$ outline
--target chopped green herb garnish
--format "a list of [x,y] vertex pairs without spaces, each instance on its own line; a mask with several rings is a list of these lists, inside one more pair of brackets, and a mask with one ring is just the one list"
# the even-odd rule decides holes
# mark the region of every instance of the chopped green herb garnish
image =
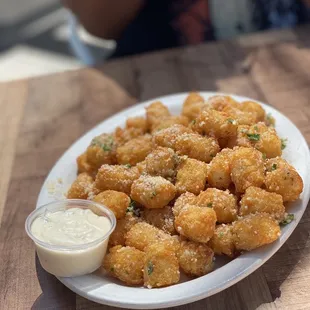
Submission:
[[111,151],[113,147],[113,142],[114,144],[113,138],[111,135],[104,144],[101,140],[100,142],[100,137],[96,137],[92,140],[91,145],[93,146],[97,146],[104,150],[105,151]]
[[126,210],[126,213],[129,213],[130,212],[134,214],[135,216],[140,217],[141,213],[139,208],[136,206],[135,201],[131,200],[130,204],[129,205]]
[[131,168],[132,166],[129,164],[128,164],[123,165],[127,168]]
[[152,262],[150,261],[147,266],[147,271],[148,275],[151,275],[153,273],[154,267]]
[[151,194],[151,198],[153,198],[157,195],[156,191],[153,191]]
[[235,124],[237,122],[233,119],[229,118],[228,120],[227,118],[227,122],[231,124]]
[[287,139],[281,139],[281,149],[284,150],[286,148],[287,144]]
[[212,208],[213,206],[213,204],[212,203],[208,203],[207,206],[207,207]]
[[283,221],[281,223],[280,221],[280,225],[286,225],[290,223],[294,220],[294,214],[287,214],[287,215]]
[[247,136],[249,140],[254,141],[259,141],[260,139],[260,134],[249,134],[248,132]]
[[258,127],[256,126],[254,126],[254,130],[257,131],[258,131]]
[[266,154],[264,153],[262,153],[262,156],[265,161],[266,158]]
[[275,120],[271,113],[268,113],[266,117],[266,122],[267,126],[274,126],[275,122]]
[[220,238],[224,236],[224,233],[222,232],[220,232],[219,235]]
[[278,169],[277,168],[277,164],[274,163],[272,166],[271,171]]
[[195,119],[191,121],[192,126],[193,125],[196,124],[196,120]]

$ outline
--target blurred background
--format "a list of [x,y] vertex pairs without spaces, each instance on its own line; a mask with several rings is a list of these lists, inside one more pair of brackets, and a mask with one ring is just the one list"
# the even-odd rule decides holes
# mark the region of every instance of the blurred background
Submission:
[[[90,4],[96,1],[66,0],[61,1],[57,0],[0,0],[0,81],[15,79],[73,69],[106,61],[111,57],[116,46],[116,41],[96,37],[85,31],[78,22],[76,16],[83,18],[83,7],[79,8],[74,3]],[[134,29],[138,38],[147,19],[154,17],[155,31],[160,31],[162,16],[158,20],[158,14],[162,14],[169,3],[179,15],[167,20],[175,28],[183,29],[183,35],[196,23],[205,25],[205,33],[198,38],[196,28],[192,28],[192,37],[186,43],[183,36],[179,41],[183,40],[184,44],[197,44],[202,41],[226,39],[251,32],[264,31],[275,28],[282,28],[293,27],[310,21],[310,0],[186,0],[156,0],[134,0],[144,5],[131,23],[139,26]],[[109,14],[109,6],[112,2],[101,0],[106,3],[105,11]],[[122,44],[136,46],[126,38]],[[161,48],[183,45],[179,43],[168,45]],[[139,50],[133,50],[124,55],[135,54]],[[146,50],[154,50],[159,48],[155,46]],[[95,9],[89,13],[95,15]],[[139,18],[143,15],[148,17],[143,19]],[[106,19],[108,15],[101,17]],[[136,31],[140,27],[140,33]],[[64,4],[69,8],[65,9]],[[119,4],[123,0],[118,0]],[[167,30],[163,28],[163,33]],[[139,20],[139,24],[135,22]]]

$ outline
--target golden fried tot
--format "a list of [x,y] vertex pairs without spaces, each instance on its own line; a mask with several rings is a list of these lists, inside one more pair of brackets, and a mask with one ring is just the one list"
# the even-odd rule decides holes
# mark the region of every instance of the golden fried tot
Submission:
[[237,219],[238,208],[237,204],[236,197],[227,190],[225,191],[214,188],[208,188],[207,190],[200,193],[197,197],[195,203],[198,206],[203,207],[207,207],[211,208],[216,212],[217,222],[222,223],[228,223],[232,222]]
[[176,169],[179,163],[179,159],[176,153],[170,148],[158,147],[148,155],[145,160],[145,172],[150,175],[155,176],[160,176],[166,178],[170,180],[174,178],[176,174]]
[[147,134],[133,139],[120,146],[116,149],[116,156],[118,164],[124,164],[135,165],[140,162],[144,160],[147,155],[152,151],[152,146],[153,148],[151,136]]
[[157,131],[171,127],[173,125],[177,125],[175,124],[186,126],[186,128],[189,124],[189,121],[187,117],[182,115],[178,115],[180,116],[169,116],[160,120],[157,125],[153,127],[152,132],[153,133]]
[[253,148],[238,147],[233,150],[231,165],[231,178],[235,186],[237,192],[241,193],[245,192],[246,189],[251,186],[261,187],[264,182],[264,164],[263,157],[262,153]]
[[273,158],[266,161],[266,174],[265,181],[266,189],[271,192],[274,192],[282,196],[284,202],[297,200],[302,192],[303,190],[303,180],[294,167],[287,163],[283,158],[277,157],[278,158]]
[[206,163],[193,159],[189,158],[185,158],[179,166],[176,178],[176,184],[175,184],[178,194],[181,194],[186,192],[190,192],[194,194],[199,194],[205,188],[207,179],[207,170],[208,168]]
[[196,199],[197,196],[189,192],[184,192],[186,193],[181,194],[176,200],[172,209],[174,216],[176,216],[179,214],[183,207],[184,207],[189,204],[190,205],[195,205]]
[[215,226],[217,220],[215,211],[211,208],[203,208],[196,206],[191,205],[187,205],[182,208],[180,212],[175,218],[175,228],[178,233],[183,236],[193,241],[204,243],[208,242],[214,234]]
[[165,179],[159,176],[141,175],[138,179],[133,182],[130,195],[132,199],[138,202],[145,207],[150,209],[155,208],[162,208],[168,204],[175,196],[176,192],[176,188],[172,183]]
[[140,175],[139,170],[135,167],[130,167],[123,165],[102,165],[97,174],[95,180],[94,187],[100,191],[109,190],[113,190],[123,192],[127,194],[130,194],[132,184],[135,179],[138,179]]
[[132,118],[128,118],[126,122],[126,128],[136,128],[141,129],[143,133],[146,133],[148,130],[148,125],[147,120],[143,117],[130,117]]
[[86,151],[87,157],[87,162],[91,164],[94,167],[98,169],[99,168],[104,164],[115,164],[116,162],[116,150],[117,144],[113,135],[109,134],[102,134],[98,136],[92,139],[92,140]]
[[95,176],[96,172],[97,172],[97,168],[92,166],[87,160],[87,154],[85,151],[84,153],[77,157],[76,162],[77,162],[78,172],[79,174],[85,172],[89,174],[90,175]]
[[143,283],[143,272],[145,256],[145,253],[139,250],[132,247],[123,247],[118,245],[110,249],[109,253],[105,257],[103,263],[103,267],[108,273],[110,275],[124,282],[129,285],[138,285]]
[[130,230],[132,226],[142,220],[138,217],[134,216],[131,212],[127,212],[125,216],[117,221],[115,229],[110,236],[109,241],[109,245],[113,246],[118,245],[125,245],[125,237],[126,233]]
[[94,180],[93,179],[89,174],[84,172],[84,173],[79,174],[76,179],[72,184],[70,188],[67,193],[67,198],[70,199],[87,199],[89,194],[92,193]]
[[213,259],[214,253],[207,245],[190,241],[183,241],[180,243],[180,247],[178,251],[177,250],[177,255],[180,267],[187,275],[194,276],[202,276],[212,271],[213,265]]
[[240,207],[239,214],[242,216],[252,213],[267,213],[279,221],[283,221],[285,214],[285,208],[283,204],[283,200],[281,195],[274,193],[268,192],[263,189],[255,187],[248,187],[246,191],[240,202]]
[[131,246],[143,251],[150,245],[158,243],[164,243],[170,246],[175,252],[179,246],[179,241],[175,238],[156,227],[153,226],[145,222],[139,222],[131,227],[129,231],[125,234],[125,243],[127,246]]
[[184,101],[182,111],[182,115],[186,116],[190,120],[192,121],[193,120],[197,117],[200,112],[202,107],[205,105],[205,101],[203,97],[202,97],[197,93],[195,92],[191,92]]
[[158,131],[153,134],[153,141],[155,145],[174,149],[177,137],[185,133],[192,133],[191,129],[182,125],[173,125],[168,128]]
[[166,206],[166,207],[159,209],[149,209],[145,208],[142,214],[142,218],[148,223],[172,235],[176,233],[175,231],[174,224],[174,217],[171,206]]
[[271,243],[278,239],[281,234],[280,226],[277,221],[268,214],[262,213],[258,213],[254,214],[250,214],[237,220],[237,221],[233,223],[232,230],[234,243],[237,250],[243,250],[250,251],[261,246]]
[[223,111],[224,108],[228,106],[235,107],[239,107],[240,105],[238,102],[231,97],[229,96],[219,95],[215,95],[217,96],[213,96],[208,99],[208,103],[212,108],[213,109],[219,111]]
[[130,203],[130,199],[125,193],[112,190],[107,190],[102,192],[95,196],[93,200],[102,204],[109,208],[114,214],[117,220],[125,216],[126,212],[127,209]]
[[217,225],[213,236],[209,242],[208,245],[213,250],[216,255],[226,255],[230,257],[234,257],[236,253],[233,236],[232,231],[232,224],[220,224],[222,225]]
[[232,182],[231,177],[231,170],[230,165],[232,157],[233,152],[232,150],[227,148],[228,149],[224,149],[215,156],[210,163],[208,167],[208,173],[207,177],[209,185],[216,188],[221,189],[228,189],[230,186]]
[[250,113],[254,115],[255,115],[255,123],[259,122],[263,122],[266,116],[265,113],[265,111],[259,103],[251,101],[245,101],[240,104],[240,106],[242,111]]
[[171,115],[168,109],[164,104],[159,101],[155,101],[157,102],[154,102],[147,107],[145,108],[146,112],[146,117],[148,125],[148,126],[151,130],[155,128],[160,122],[162,119],[167,117]]
[[158,243],[150,246],[146,248],[145,254],[144,265],[144,286],[148,288],[168,286],[179,282],[180,277],[179,266],[178,260],[174,251],[170,247],[163,243]]
[[114,136],[118,146],[120,146],[133,139],[141,136],[145,134],[144,129],[136,127],[130,127],[123,129],[119,127],[118,127],[115,129]]
[[195,122],[192,126],[193,130],[200,134],[205,135],[211,136],[218,139],[221,138],[228,138],[236,136],[237,130],[237,123],[235,119],[234,119],[226,113],[218,111],[211,109],[204,109],[198,116]]
[[253,113],[241,110],[240,104],[238,107],[228,106],[224,107],[222,111],[226,113],[231,119],[235,120],[237,124],[242,125],[250,125],[255,124],[256,120],[256,114],[253,114]]
[[188,157],[196,159],[204,162],[209,163],[212,159],[220,150],[219,144],[218,144],[217,140],[211,137],[204,137],[200,135],[195,133],[185,134],[179,136],[176,140],[175,149],[179,155],[187,155]]

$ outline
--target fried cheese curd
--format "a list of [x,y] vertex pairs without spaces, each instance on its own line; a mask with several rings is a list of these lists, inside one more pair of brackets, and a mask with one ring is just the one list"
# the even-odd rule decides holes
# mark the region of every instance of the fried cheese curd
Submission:
[[233,239],[235,246],[237,250],[241,250],[250,251],[261,246],[271,243],[278,239],[280,237],[281,233],[280,227],[278,223],[270,214],[262,213],[257,213],[255,214],[250,214],[239,219],[233,223],[232,229]]
[[149,209],[158,208],[162,208],[167,205],[174,198],[176,193],[176,189],[174,185],[169,181],[163,178],[164,177],[157,176],[141,175],[138,179],[134,181],[132,185],[130,194],[131,198],[138,202],[146,208],[151,208]]
[[239,215],[244,216],[248,214],[260,212],[258,213],[267,213],[279,221],[283,221],[285,214],[285,208],[283,202],[282,196],[273,192],[269,192],[263,189],[256,187],[252,187],[247,188],[240,202],[240,206]]
[[94,201],[102,204],[109,208],[114,214],[116,218],[116,219],[120,219],[124,217],[126,213],[126,211],[130,203],[130,197],[124,193],[112,190],[107,190],[100,193],[93,198]]
[[180,247],[178,251],[177,250],[177,255],[180,267],[186,274],[195,277],[203,276],[213,270],[213,261],[214,253],[211,248],[204,244],[191,241],[184,241],[186,240],[180,242]]
[[145,251],[144,268],[144,285],[148,288],[158,287],[162,287],[174,284],[179,282],[180,277],[179,264],[175,251],[165,243],[156,243],[148,246]]
[[214,256],[223,255],[232,259],[246,251],[250,251],[278,240],[281,233],[280,225],[288,224],[293,217],[285,203],[298,199],[303,190],[303,180],[293,166],[280,157],[284,146],[274,127],[275,120],[259,103],[252,101],[239,102],[232,97],[223,95],[210,97],[207,101],[198,93],[192,92],[184,99],[181,115],[172,115],[167,106],[157,100],[145,108],[145,115],[128,118],[123,128],[118,127],[111,133],[103,133],[93,138],[84,152],[76,159],[78,174],[67,193],[67,198],[92,200],[108,206],[117,218],[116,226],[109,239],[109,249],[101,266],[108,274],[129,285],[143,285],[148,288],[158,288],[179,283],[180,271],[191,277],[200,277],[212,271]]
[[89,174],[84,172],[79,174],[76,179],[72,184],[70,188],[67,193],[67,198],[70,199],[87,199],[89,194],[93,191],[93,186],[94,182],[93,178]]
[[133,247],[117,245],[117,246],[110,248],[109,253],[105,257],[103,263],[103,267],[106,272],[110,275],[124,282],[129,285],[136,285],[143,284],[143,272],[145,256],[145,253]]
[[293,166],[291,166],[288,162],[278,156],[277,158],[273,158],[266,161],[266,174],[265,181],[266,189],[271,192],[274,192],[282,196],[284,202],[293,201],[298,199],[303,190],[303,180]]

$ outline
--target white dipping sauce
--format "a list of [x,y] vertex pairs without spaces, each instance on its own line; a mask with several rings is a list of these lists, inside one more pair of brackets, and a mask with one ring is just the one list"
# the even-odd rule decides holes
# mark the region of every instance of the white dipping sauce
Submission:
[[[36,242],[37,251],[42,267],[49,272],[57,276],[64,277],[69,277],[82,275],[90,273],[94,271],[100,267],[107,248],[109,236],[100,242],[100,238],[104,237],[111,228],[112,225],[109,219],[104,216],[98,216],[89,209],[83,209],[75,207],[69,209],[53,212],[46,212],[39,217],[35,218],[31,226],[31,231],[34,237],[47,244],[44,246]],[[84,245],[91,242],[96,243],[90,246]],[[98,244],[94,241],[99,239]]]

